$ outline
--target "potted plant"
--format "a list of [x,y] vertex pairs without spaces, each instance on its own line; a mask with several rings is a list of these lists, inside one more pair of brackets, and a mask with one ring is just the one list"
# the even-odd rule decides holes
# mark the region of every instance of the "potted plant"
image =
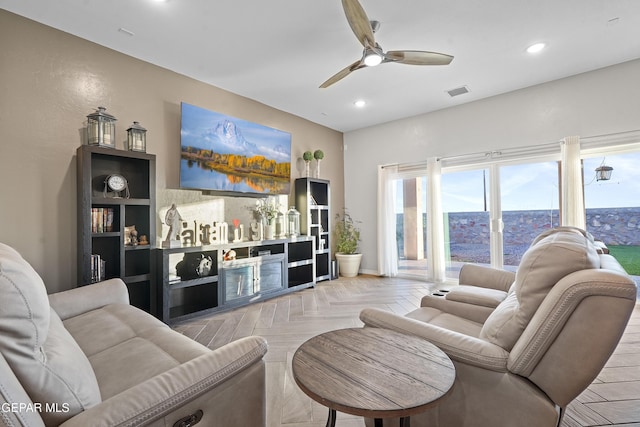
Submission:
[[265,239],[269,240],[275,238],[275,220],[279,212],[280,208],[279,204],[272,198],[266,198],[268,199],[258,200],[254,209],[255,213],[260,217],[264,224],[265,228]]
[[323,151],[318,149],[319,150],[314,151],[313,156],[316,161],[316,178],[320,178],[320,162],[324,157],[324,153]]
[[310,167],[310,163],[313,158],[313,153],[310,151],[305,151],[303,154],[303,159],[305,162],[306,177],[310,177],[310,170],[309,172]]
[[358,246],[360,239],[360,231],[353,219],[347,211],[344,209],[342,214],[336,214],[335,229],[334,228],[336,243],[336,257],[338,264],[338,269],[341,276],[348,277],[354,277],[358,275],[362,254],[357,252]]

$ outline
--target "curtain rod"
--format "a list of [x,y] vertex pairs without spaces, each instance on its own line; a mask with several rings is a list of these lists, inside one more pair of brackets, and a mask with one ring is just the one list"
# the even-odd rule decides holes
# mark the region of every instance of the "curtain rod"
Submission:
[[[503,155],[512,155],[521,152],[543,150],[554,147],[561,143],[563,139],[552,142],[538,145],[500,149],[450,156],[436,157],[436,161],[443,161],[466,158],[472,158],[480,156],[487,158],[499,157]],[[592,136],[580,137],[580,141],[588,145],[598,140],[615,137],[617,141],[627,142],[627,139],[633,139],[640,138],[640,129],[636,130],[626,131],[615,133]],[[407,163],[392,163],[380,166],[381,168],[392,167],[394,166],[409,169],[422,167],[426,167],[427,161],[423,161]]]
[[379,166],[384,169],[384,168],[393,167],[398,167],[403,169],[409,169],[425,167],[427,166],[427,161],[425,160],[423,161],[407,163],[392,163]]
[[500,157],[505,154],[512,154],[520,152],[525,152],[533,150],[541,150],[554,147],[558,145],[562,141],[554,141],[556,142],[542,144],[538,145],[513,148],[500,149],[478,152],[458,155],[438,157],[437,159],[438,161],[458,159],[460,158],[475,157],[482,156],[486,158]]

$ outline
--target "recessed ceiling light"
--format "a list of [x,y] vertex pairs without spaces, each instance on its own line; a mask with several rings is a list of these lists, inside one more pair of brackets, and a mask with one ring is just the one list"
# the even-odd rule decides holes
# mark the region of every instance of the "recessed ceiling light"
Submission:
[[546,46],[546,44],[544,43],[537,43],[530,46],[526,49],[528,53],[537,53],[543,50]]
[[363,108],[366,104],[367,103],[363,100],[358,100],[354,102],[354,105],[359,108]]

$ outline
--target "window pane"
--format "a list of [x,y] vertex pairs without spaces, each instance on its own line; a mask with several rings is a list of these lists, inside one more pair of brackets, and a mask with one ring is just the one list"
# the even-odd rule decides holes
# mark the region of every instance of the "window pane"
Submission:
[[533,163],[500,167],[500,182],[502,217],[504,225],[503,234],[503,240],[504,266],[518,266],[522,256],[535,237],[545,230],[559,225],[559,178],[557,162],[545,162],[543,163]]
[[489,174],[487,169],[442,174],[442,204],[444,216],[444,227],[447,268],[446,278],[458,278],[460,266],[465,262],[490,264],[490,244],[489,215],[488,208],[489,204],[487,187]]
[[[629,274],[640,277],[640,166],[640,152],[624,154],[584,159],[583,164],[584,185],[587,229],[598,240],[602,240],[608,247],[611,253],[622,265]],[[610,180],[597,180],[595,169],[602,165],[612,167]]]

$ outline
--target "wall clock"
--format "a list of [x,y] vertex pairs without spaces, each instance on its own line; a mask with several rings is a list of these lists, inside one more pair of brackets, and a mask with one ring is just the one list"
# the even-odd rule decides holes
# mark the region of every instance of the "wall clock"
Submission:
[[127,180],[122,175],[118,174],[111,174],[106,177],[104,184],[104,189],[103,191],[104,197],[123,198],[121,197],[129,198],[130,194]]

